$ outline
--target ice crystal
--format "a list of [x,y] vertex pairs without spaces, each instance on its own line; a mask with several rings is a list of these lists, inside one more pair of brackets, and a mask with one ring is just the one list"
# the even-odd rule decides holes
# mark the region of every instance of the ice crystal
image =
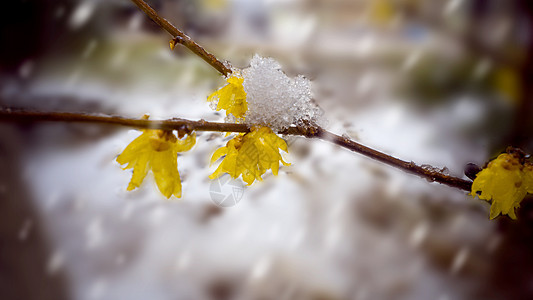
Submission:
[[242,70],[242,75],[244,79],[243,86],[247,96],[248,108],[245,117],[245,124],[268,126],[276,132],[287,128],[292,125],[304,125],[307,123],[321,123],[322,112],[320,108],[312,102],[310,81],[302,75],[290,79],[281,69],[280,64],[271,58],[264,58],[256,54],[251,61],[250,67]]

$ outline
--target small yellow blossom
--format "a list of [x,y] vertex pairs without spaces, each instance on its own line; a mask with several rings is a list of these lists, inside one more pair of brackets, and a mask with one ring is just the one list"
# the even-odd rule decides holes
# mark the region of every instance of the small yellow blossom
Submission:
[[214,173],[209,176],[212,179],[219,177],[224,173],[228,173],[233,178],[238,178],[241,174],[243,180],[250,186],[256,179],[260,181],[262,180],[261,176],[270,168],[273,174],[277,176],[280,162],[285,165],[289,165],[281,157],[280,150],[288,152],[287,145],[285,141],[279,137],[268,127],[261,127],[259,128],[252,128],[251,132],[244,134],[240,134],[228,142],[225,147],[220,148],[216,150],[211,159],[212,164],[224,155],[225,157]]
[[489,163],[487,167],[478,173],[472,185],[472,196],[479,192],[478,196],[480,199],[492,201],[490,214],[490,218],[493,219],[501,213],[502,215],[506,214],[513,219],[516,219],[515,209],[519,207],[520,203],[528,192],[533,194],[533,166],[528,162],[522,163],[519,155],[511,153],[504,153]]
[[522,97],[523,88],[521,85],[520,74],[518,70],[513,68],[507,67],[502,67],[495,70],[493,74],[493,85],[496,89],[505,99],[510,101],[514,104],[518,103]]
[[139,187],[147,174],[149,169],[151,169],[158,187],[162,194],[167,198],[173,195],[179,198],[181,197],[181,182],[179,173],[177,167],[177,153],[190,150],[194,145],[196,141],[196,137],[195,133],[190,134],[183,140],[177,138],[171,131],[159,130],[144,130],[142,134],[130,143],[116,159],[120,165],[127,164],[123,169],[133,168],[133,174],[127,189],[129,191]]
[[244,79],[242,78],[233,76],[227,79],[228,84],[213,93],[208,97],[208,101],[212,102],[218,100],[216,110],[218,111],[222,109],[226,110],[226,115],[232,114],[235,118],[243,118],[247,110],[246,92],[244,90],[243,83]]
[[389,0],[374,0],[368,3],[371,3],[370,12],[370,20],[377,25],[383,26],[388,24],[392,21],[395,16],[395,12],[394,5],[393,1]]

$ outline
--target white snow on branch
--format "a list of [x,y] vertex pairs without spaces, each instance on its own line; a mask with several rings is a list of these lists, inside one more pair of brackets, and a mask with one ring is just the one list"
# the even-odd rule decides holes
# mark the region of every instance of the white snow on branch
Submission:
[[290,78],[281,70],[281,66],[278,62],[271,58],[264,58],[256,54],[251,61],[250,66],[242,71],[244,89],[247,94],[248,110],[245,116],[245,123],[251,125],[261,125],[268,126],[275,131],[279,131],[287,128],[292,125],[303,125],[307,122],[316,123],[322,123],[323,111],[312,101],[311,88],[311,83],[308,79],[301,75],[294,78]]

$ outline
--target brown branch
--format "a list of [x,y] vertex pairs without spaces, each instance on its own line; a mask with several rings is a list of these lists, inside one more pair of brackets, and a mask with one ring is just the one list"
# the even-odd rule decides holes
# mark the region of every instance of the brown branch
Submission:
[[208,63],[214,68],[218,71],[225,76],[227,76],[232,73],[231,69],[225,65],[222,61],[218,60],[215,56],[207,51],[188,36],[184,33],[178,29],[165,19],[159,16],[155,10],[151,7],[143,0],[130,0],[134,3],[147,15],[157,24],[163,29],[173,36],[175,42],[183,45]]
[[[238,132],[245,133],[251,130],[246,124],[240,124],[209,122],[204,120],[195,121],[177,118],[166,120],[156,120],[134,119],[118,116],[96,115],[77,113],[55,112],[37,112],[0,108],[0,121],[19,122],[53,121],[58,122],[74,122],[115,125],[147,129],[212,131],[225,132]],[[467,191],[471,189],[471,182],[460,178],[447,175],[441,172],[419,166],[412,162],[407,162],[365,146],[354,141],[337,135],[317,126],[309,126],[305,127],[291,127],[278,133],[283,134],[304,136],[310,138],[316,138],[331,142],[337,145],[399,169],[426,179],[432,182],[436,182]],[[174,41],[184,45],[207,62],[222,74],[228,76],[232,71],[214,56],[206,51],[189,37],[175,27],[166,20],[162,18],[145,2],[141,0],[131,0],[161,27],[174,36]]]
[[[135,119],[118,116],[96,115],[77,113],[53,112],[39,112],[0,108],[0,121],[19,122],[53,121],[58,122],[77,122],[84,123],[105,124],[139,128],[142,129],[187,130],[225,132],[241,132],[245,133],[250,131],[249,125],[241,124],[209,122],[204,120],[195,121],[177,118],[166,120],[153,120]],[[354,141],[337,135],[319,127],[291,127],[278,133],[280,134],[304,136],[310,138],[316,138],[324,140],[383,163],[397,168],[406,172],[414,174],[427,180],[432,182],[436,182],[467,191],[471,190],[471,182],[463,179],[447,175],[440,172],[418,166],[413,162],[404,161],[389,155],[370,148]]]
[[119,116],[112,116],[100,114],[99,115],[80,113],[58,112],[39,112],[5,108],[0,108],[0,121],[21,122],[51,121],[54,122],[66,122],[89,123],[115,125],[145,129],[179,130],[184,129],[200,131],[239,132],[249,132],[248,126],[244,124],[222,123],[210,122],[203,120],[195,121],[177,118],[166,120],[151,120],[127,118]]
[[418,165],[413,162],[407,162],[365,146],[347,138],[337,135],[323,129],[319,129],[317,137],[323,140],[329,141],[337,145],[386,164],[397,168],[401,170],[421,177],[431,182],[436,182],[467,191],[471,190],[472,181],[470,181],[448,175],[429,168],[425,168]]

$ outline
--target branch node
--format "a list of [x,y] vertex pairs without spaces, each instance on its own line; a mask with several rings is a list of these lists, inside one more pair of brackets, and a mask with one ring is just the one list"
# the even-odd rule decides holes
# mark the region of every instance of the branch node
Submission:
[[[148,120],[144,117],[139,119],[133,119],[117,116],[95,115],[79,113],[55,112],[38,112],[0,107],[0,122],[26,122],[49,121],[93,123],[134,127],[141,129],[177,130],[179,138],[194,131],[236,132],[243,133],[249,132],[250,128],[245,124],[209,122],[203,119],[196,121],[178,118],[174,118],[166,120]],[[471,189],[472,182],[460,178],[447,175],[442,172],[418,166],[413,161],[409,162],[401,160],[379,151],[372,149],[347,138],[332,133],[315,124],[308,124],[297,126],[292,126],[278,134],[284,134],[304,136],[308,138],[318,138],[389,165],[417,175],[430,181],[434,181],[467,191]]]
[[175,44],[173,45],[180,44],[184,45],[185,43],[185,39],[183,37],[179,36],[175,36],[172,40],[172,42]]
[[184,137],[186,134],[189,135],[191,134],[193,130],[192,128],[193,127],[188,124],[185,124],[181,126],[177,129],[178,136],[180,139]]
[[304,125],[297,125],[296,127],[299,133],[304,136],[308,138],[312,138],[320,136],[323,130],[323,129],[316,124],[305,121],[304,120]]

